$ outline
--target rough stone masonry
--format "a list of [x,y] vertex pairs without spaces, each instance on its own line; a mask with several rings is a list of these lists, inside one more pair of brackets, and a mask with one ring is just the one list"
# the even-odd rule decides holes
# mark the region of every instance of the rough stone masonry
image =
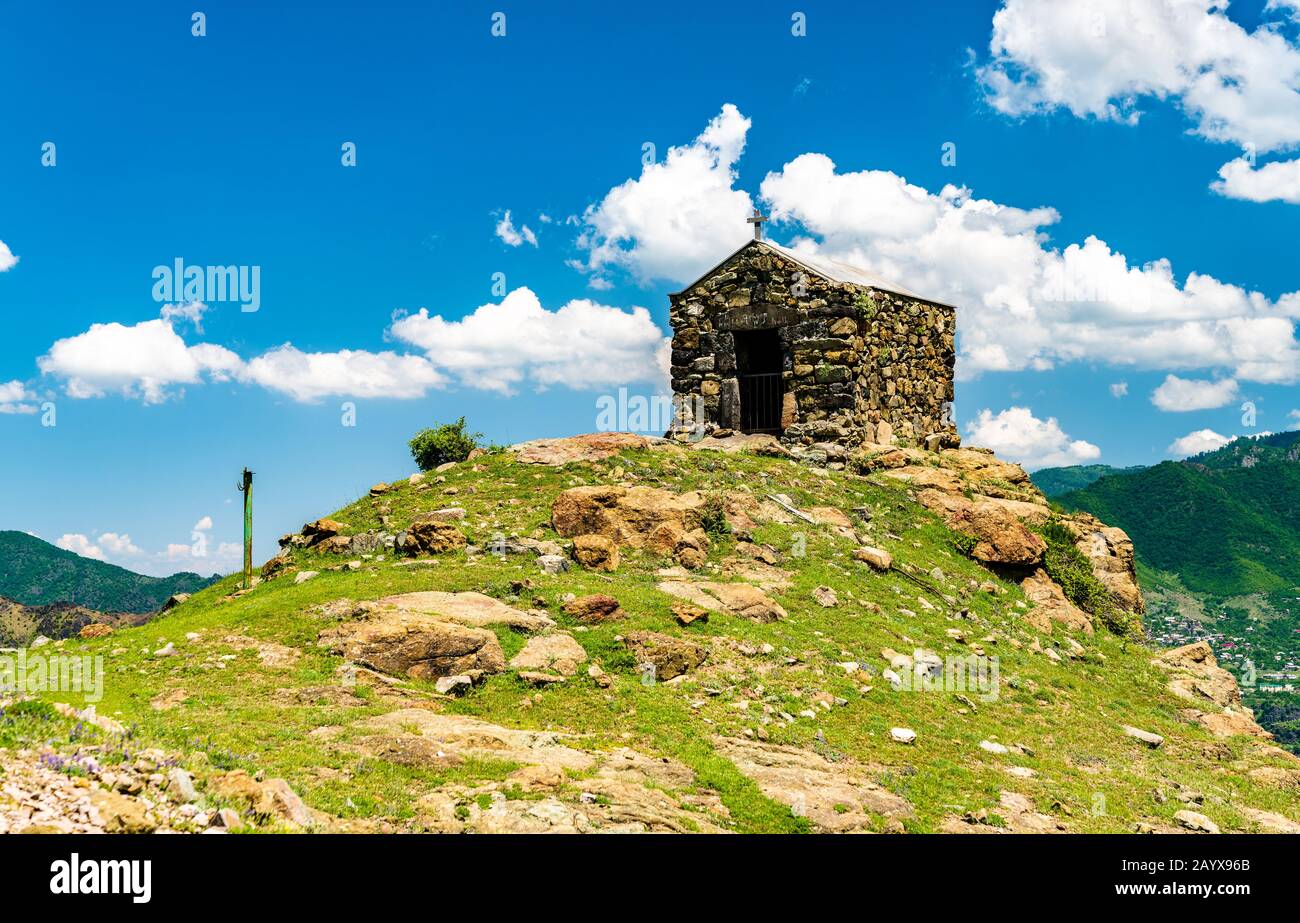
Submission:
[[955,358],[955,308],[923,298],[851,266],[826,260],[810,261],[766,240],[751,240],[691,286],[670,296],[672,329],[671,379],[679,414],[675,430],[702,426],[706,435],[732,431],[770,432],[792,447],[828,443],[848,448],[867,442],[899,442],[932,449],[960,444],[951,412]]

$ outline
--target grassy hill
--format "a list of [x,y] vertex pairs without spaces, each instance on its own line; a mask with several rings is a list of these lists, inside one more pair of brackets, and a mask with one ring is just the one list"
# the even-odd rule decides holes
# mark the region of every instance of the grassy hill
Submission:
[[5,562],[0,572],[0,596],[30,606],[69,603],[104,612],[154,612],[171,596],[178,593],[191,593],[212,583],[217,577],[203,577],[193,573],[180,573],[163,578],[141,575],[115,565],[89,559],[59,548],[31,535],[16,531],[0,531],[0,561]]
[[[417,482],[399,481],[331,515],[343,536],[408,529],[426,514],[455,505],[447,521],[471,544],[409,560],[381,547],[361,555],[291,547],[277,574],[244,593],[230,576],[145,626],[65,644],[66,654],[104,655],[109,670],[98,712],[132,729],[131,750],[155,746],[194,770],[205,809],[224,803],[232,769],[282,778],[335,828],[354,830],[653,829],[794,832],[814,830],[1131,831],[1139,824],[1174,830],[1176,813],[1191,806],[1226,830],[1259,830],[1259,810],[1300,819],[1299,764],[1258,736],[1217,737],[1187,717],[1152,649],[1099,628],[1094,635],[1030,627],[1031,604],[1013,575],[995,573],[966,556],[971,546],[914,500],[914,488],[892,477],[813,469],[788,459],[663,447],[626,449],[606,459],[555,466],[524,464],[511,452],[493,452]],[[482,621],[508,661],[546,637],[580,666],[565,678],[507,666],[449,695],[430,679],[352,667],[327,639],[371,625],[381,597],[415,593],[480,593],[516,614],[516,625]],[[669,556],[626,546],[615,569],[557,568],[546,543],[568,544],[552,528],[552,505],[563,491],[585,485],[648,486],[742,503],[752,521],[728,524],[710,514],[706,558],[688,573]],[[979,653],[997,664],[995,691],[896,687],[889,675],[892,654],[921,651],[950,662]],[[726,606],[694,619],[664,587],[668,579],[765,586],[784,616],[757,622]],[[679,677],[657,682],[629,646],[646,631],[704,657]],[[571,603],[595,594],[615,600],[618,614],[605,621],[583,618]],[[894,564],[882,573],[854,557],[861,540],[889,551]],[[1156,749],[1127,735],[1124,724],[1163,736]]]
[[1045,496],[1053,498],[1065,493],[1087,487],[1102,477],[1115,474],[1129,474],[1143,470],[1143,466],[1124,468],[1117,468],[1102,464],[1039,469],[1030,475],[1034,484]]

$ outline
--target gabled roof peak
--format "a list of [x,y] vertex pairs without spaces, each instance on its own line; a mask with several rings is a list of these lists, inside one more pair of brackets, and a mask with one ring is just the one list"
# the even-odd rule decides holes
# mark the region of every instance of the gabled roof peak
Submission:
[[793,250],[766,239],[752,239],[747,241],[684,288],[679,293],[687,291],[706,279],[747,248],[755,247],[767,249],[828,281],[855,285],[947,307],[954,307],[918,294],[906,288],[860,268],[835,260],[818,257],[807,257]]

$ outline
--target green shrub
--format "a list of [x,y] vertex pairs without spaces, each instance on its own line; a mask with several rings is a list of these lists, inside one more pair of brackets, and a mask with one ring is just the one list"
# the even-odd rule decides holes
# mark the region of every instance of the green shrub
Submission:
[[858,296],[854,305],[863,318],[870,320],[874,318],[879,310],[879,306],[870,293],[862,292]]
[[731,529],[726,517],[726,500],[722,493],[711,493],[706,496],[704,504],[700,514],[702,529],[711,537],[720,537],[730,534]]
[[481,433],[469,433],[465,431],[466,422],[463,416],[454,423],[443,424],[420,431],[410,440],[409,445],[413,458],[422,471],[428,471],[444,463],[464,461],[477,446]]

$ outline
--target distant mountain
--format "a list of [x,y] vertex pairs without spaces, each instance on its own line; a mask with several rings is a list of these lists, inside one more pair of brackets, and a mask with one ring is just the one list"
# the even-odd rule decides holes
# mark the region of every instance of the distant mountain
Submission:
[[1129,532],[1140,561],[1152,569],[1177,575],[1188,590],[1221,597],[1285,590],[1300,586],[1300,463],[1300,432],[1239,439],[1220,449],[1179,462],[1167,462],[1137,471],[1114,472],[1083,487],[1054,497],[1065,508],[1086,511]]
[[1133,473],[1144,470],[1144,466],[1117,468],[1108,465],[1098,464],[1040,469],[1030,475],[1032,481],[1045,496],[1053,498],[1062,494],[1087,487],[1104,476]]
[[118,566],[82,557],[22,532],[0,530],[0,596],[28,606],[67,603],[104,612],[154,612],[173,594],[194,592],[216,581],[220,576],[203,577],[189,571],[162,578],[141,575]]

